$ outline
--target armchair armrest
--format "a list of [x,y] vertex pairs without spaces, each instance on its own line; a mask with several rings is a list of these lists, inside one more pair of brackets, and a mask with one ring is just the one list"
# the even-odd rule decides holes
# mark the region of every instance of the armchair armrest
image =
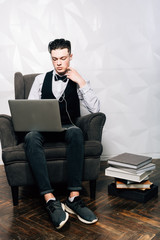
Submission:
[[106,119],[106,117],[104,113],[99,112],[97,113],[92,113],[78,118],[76,122],[76,126],[80,127],[84,134],[85,139],[88,140],[96,140],[101,142],[103,126],[104,126]]
[[2,149],[8,147],[14,146],[17,145],[17,140],[14,130],[12,122],[12,118],[10,116],[3,114],[1,114],[0,117],[0,137],[2,148]]

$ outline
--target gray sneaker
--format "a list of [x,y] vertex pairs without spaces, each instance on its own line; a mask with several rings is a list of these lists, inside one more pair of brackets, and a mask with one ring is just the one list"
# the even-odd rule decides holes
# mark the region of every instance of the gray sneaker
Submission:
[[69,215],[65,210],[64,204],[63,204],[59,201],[55,200],[51,200],[46,204],[46,208],[49,214],[54,226],[55,226],[56,229],[58,229],[62,228],[67,221],[69,217]]
[[73,202],[71,202],[67,199],[65,206],[65,210],[69,213],[74,214],[76,214],[79,220],[84,223],[88,224],[92,224],[98,221],[98,219],[90,209],[86,207],[85,203],[83,202],[79,196],[77,198],[76,196]]

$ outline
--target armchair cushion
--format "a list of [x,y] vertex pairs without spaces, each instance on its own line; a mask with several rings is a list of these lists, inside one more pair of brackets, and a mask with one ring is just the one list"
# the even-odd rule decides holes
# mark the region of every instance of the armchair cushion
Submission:
[[[24,144],[22,143],[20,144],[15,146],[4,148],[2,151],[2,155],[3,161],[5,164],[6,165],[14,163],[22,162],[26,162],[27,161],[24,149]],[[66,158],[66,144],[62,142],[56,142],[58,143],[53,142],[55,143],[48,143],[44,144],[44,149],[47,161],[60,160],[65,160]],[[96,141],[85,141],[85,157],[95,157],[100,156],[100,155],[102,152],[102,146],[100,142]]]

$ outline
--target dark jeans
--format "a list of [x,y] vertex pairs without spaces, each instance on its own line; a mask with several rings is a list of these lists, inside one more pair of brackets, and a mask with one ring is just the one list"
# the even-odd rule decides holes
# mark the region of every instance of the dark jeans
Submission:
[[25,149],[26,155],[28,160],[39,189],[41,195],[53,192],[49,179],[46,160],[43,145],[45,141],[66,141],[67,145],[67,152],[66,157],[67,161],[68,181],[68,189],[71,191],[77,191],[81,190],[81,184],[83,167],[84,155],[84,143],[83,134],[80,128],[75,126],[71,126],[65,131],[61,133],[41,133],[36,131],[32,131],[28,133],[25,137]]

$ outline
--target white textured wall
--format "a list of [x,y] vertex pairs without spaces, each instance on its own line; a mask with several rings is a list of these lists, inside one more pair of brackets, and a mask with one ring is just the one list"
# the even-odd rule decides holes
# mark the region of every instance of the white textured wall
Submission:
[[103,138],[103,158],[115,155],[124,152],[128,152],[151,155],[153,157],[160,157],[160,64],[160,0],[33,0],[0,0],[0,113],[9,113],[8,104],[7,99],[14,98],[13,89],[13,76],[16,71],[20,71],[25,74],[27,73],[44,72],[50,70],[52,66],[47,49],[48,42],[57,38],[63,37],[71,40],[73,49],[74,57],[71,65],[75,67],[90,80],[93,87],[101,101],[101,111],[107,115],[107,122],[104,129]]

